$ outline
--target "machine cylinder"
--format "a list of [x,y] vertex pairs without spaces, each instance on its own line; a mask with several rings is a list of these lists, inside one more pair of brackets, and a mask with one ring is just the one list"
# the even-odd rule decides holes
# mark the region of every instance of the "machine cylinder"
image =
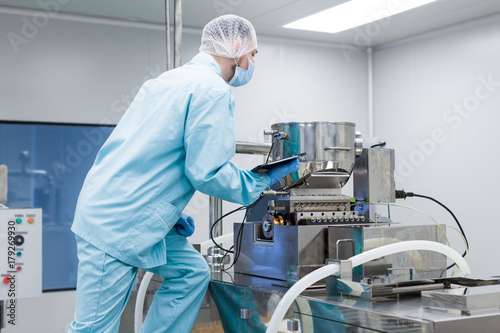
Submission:
[[344,122],[290,122],[273,124],[272,129],[274,133],[286,133],[286,136],[281,135],[273,137],[273,146],[271,154],[273,161],[304,153],[299,159],[300,167],[299,171],[285,178],[285,187],[290,188],[299,186],[311,188],[341,188],[348,180],[353,169],[357,154],[362,150],[362,141],[356,132],[354,123]]

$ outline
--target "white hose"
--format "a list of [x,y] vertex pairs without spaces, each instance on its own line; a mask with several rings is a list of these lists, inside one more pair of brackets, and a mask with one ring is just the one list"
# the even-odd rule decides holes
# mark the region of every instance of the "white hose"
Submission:
[[[228,241],[232,241],[233,239],[233,233],[228,233],[230,234],[227,234],[214,238],[214,240],[217,244],[221,244]],[[212,240],[208,240],[201,243],[200,244],[200,252],[201,252],[210,247],[213,247],[214,245],[213,241]]]
[[134,332],[139,333],[143,322],[143,309],[144,301],[148,286],[154,274],[150,272],[146,272],[142,279],[141,283],[138,290],[137,295],[135,307],[134,320]]
[[[457,251],[443,244],[430,241],[415,241],[406,241],[387,245],[374,249],[365,252],[349,258],[352,262],[352,268],[381,257],[396,253],[414,250],[427,250],[441,253],[453,260],[464,274],[471,274],[470,269],[467,263]],[[331,264],[320,268],[306,275],[291,287],[285,294],[278,305],[271,319],[267,328],[266,333],[273,333],[277,332],[279,325],[283,319],[287,311],[297,296],[310,286],[315,283],[333,274],[338,273],[339,269],[338,264]]]
[[[140,284],[137,295],[135,307],[134,320],[134,333],[140,333],[140,329],[142,325],[143,319],[143,309],[145,297],[147,290],[149,284],[154,274],[150,272],[146,272]],[[229,241],[233,241],[233,233],[229,233],[215,238],[213,240],[219,244]],[[214,245],[212,240],[208,240],[200,243],[200,252],[201,252],[210,247],[214,246]]]

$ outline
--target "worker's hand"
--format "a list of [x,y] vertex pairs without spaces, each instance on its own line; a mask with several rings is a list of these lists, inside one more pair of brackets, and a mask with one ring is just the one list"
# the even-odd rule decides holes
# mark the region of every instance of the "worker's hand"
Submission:
[[296,158],[284,164],[280,165],[271,168],[264,173],[270,177],[270,186],[271,186],[289,174],[293,173],[299,170],[300,167],[299,162],[297,158]]
[[189,237],[194,233],[195,227],[193,218],[184,213],[183,212],[181,216],[175,225],[175,227],[178,233],[183,236],[188,237]]

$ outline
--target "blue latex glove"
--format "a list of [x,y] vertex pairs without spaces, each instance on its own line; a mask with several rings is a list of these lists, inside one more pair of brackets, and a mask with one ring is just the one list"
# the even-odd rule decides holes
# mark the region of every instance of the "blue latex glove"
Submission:
[[284,164],[280,165],[271,168],[264,173],[270,177],[270,186],[271,186],[289,174],[293,173],[299,170],[300,164],[299,166],[299,162],[297,158],[296,158]]
[[182,214],[178,221],[176,222],[175,227],[177,232],[181,235],[185,237],[189,237],[194,233],[195,227],[193,218],[184,213],[182,213]]

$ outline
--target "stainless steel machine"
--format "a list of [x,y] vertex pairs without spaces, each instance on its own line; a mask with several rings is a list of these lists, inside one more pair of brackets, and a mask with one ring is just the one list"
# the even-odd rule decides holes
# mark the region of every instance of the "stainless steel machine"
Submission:
[[[363,142],[353,123],[313,122],[275,123],[267,134],[273,137],[271,155],[273,160],[303,154],[299,159],[300,169],[282,180],[279,185],[266,193],[274,196],[266,198],[248,212],[247,226],[237,223],[234,227],[234,234],[242,233],[242,241],[236,244],[240,256],[235,265],[235,272],[287,281],[290,285],[309,272],[325,264],[328,259],[341,260],[378,246],[411,239],[444,241],[444,235],[440,229],[430,225],[414,226],[391,226],[391,221],[377,216],[366,202],[395,202],[394,167],[394,150],[381,147],[363,147]],[[357,279],[368,278],[375,281],[393,280],[395,275],[410,271],[413,278],[424,278],[439,277],[446,268],[446,259],[440,254],[419,253],[419,255],[401,254],[367,264],[357,270]],[[354,178],[354,197],[342,194],[342,189],[348,182],[352,174]]]
[[[333,262],[339,264],[339,273],[329,276],[313,285],[296,298],[286,313],[278,332],[424,332],[429,333],[470,332],[480,327],[482,332],[498,332],[500,325],[500,277],[448,277],[447,258],[435,252],[420,250],[387,255],[353,268],[352,263],[348,258],[378,247],[408,240],[425,240],[442,243],[446,241],[445,225],[424,224],[410,225],[395,222],[374,209],[373,203],[395,203],[394,163],[395,157],[394,150],[385,148],[382,143],[363,147],[363,142],[353,123],[301,122],[274,124],[271,130],[264,132],[273,137],[270,155],[273,161],[300,154],[300,170],[264,192],[264,197],[247,212],[247,222],[234,224],[235,255],[239,256],[233,270],[223,271],[221,263],[212,272],[212,280],[192,332],[264,332],[280,301],[292,285],[309,273]],[[353,186],[351,196],[342,193],[351,178]]]
[[[376,212],[372,203],[395,203],[394,166],[395,160],[394,150],[385,148],[383,144],[365,147],[354,123],[310,122],[277,123],[265,134],[273,136],[270,156],[275,160],[306,153],[299,158],[300,169],[264,193],[265,197],[247,212],[247,223],[234,223],[235,247],[239,257],[232,272],[214,273],[210,288],[210,298],[202,308],[194,332],[204,331],[208,322],[214,332],[263,332],[279,301],[288,288],[308,273],[331,262],[340,263],[341,273],[324,279],[298,297],[285,315],[286,324],[278,332],[469,332],[480,325],[483,332],[498,332],[500,325],[500,278],[447,277],[447,260],[443,255],[428,251],[412,251],[384,256],[353,269],[345,259],[374,248],[407,240],[426,240],[445,243],[445,225],[424,224],[412,226],[396,223]],[[342,190],[353,177],[353,196],[343,194]]]

